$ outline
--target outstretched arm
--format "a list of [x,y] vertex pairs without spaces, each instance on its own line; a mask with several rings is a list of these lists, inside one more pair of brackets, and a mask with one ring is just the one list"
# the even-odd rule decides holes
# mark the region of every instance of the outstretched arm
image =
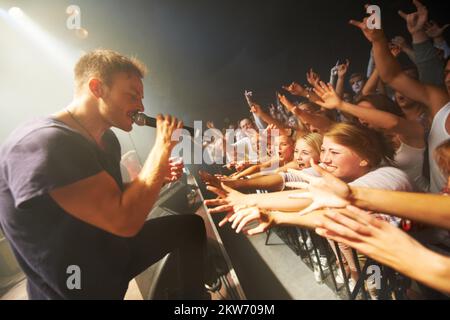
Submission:
[[251,108],[251,113],[255,114],[265,122],[270,125],[276,126],[280,132],[280,134],[289,135],[288,130],[286,130],[285,125],[276,119],[265,113],[259,105],[255,104],[253,104]]
[[321,99],[313,92],[306,89],[302,86],[297,83],[293,82],[288,86],[283,86],[283,89],[287,91],[291,94],[295,96],[300,96],[306,98],[311,101],[315,102]]
[[351,187],[352,197],[351,202],[355,205],[368,210],[387,213],[404,218],[445,228],[450,230],[450,198],[445,196],[430,194],[418,193],[400,192]]
[[410,277],[438,290],[450,293],[450,258],[436,253],[426,248],[404,232],[386,222],[373,217],[370,213],[349,205],[346,209],[327,211],[318,223],[317,233],[330,239],[347,245],[385,265],[389,266]]
[[321,82],[315,89],[316,92],[324,102],[318,104],[322,106],[322,107],[330,109],[336,108],[341,111],[350,114],[375,127],[384,129],[396,134],[400,135],[401,141],[411,146],[421,148],[425,146],[425,141],[424,137],[425,133],[422,125],[415,121],[408,120],[391,113],[375,109],[363,108],[343,101],[338,96],[330,84],[327,85]]
[[257,206],[262,209],[273,210],[278,210],[290,212],[298,212],[308,206],[312,201],[308,199],[293,199],[289,196],[300,191],[286,191],[263,194],[243,194],[223,184],[221,188],[210,186],[207,187],[208,190],[217,194],[219,198],[205,201],[205,205],[210,206],[214,206],[215,208],[209,210],[210,213],[215,213],[231,211],[234,206]]
[[311,211],[325,207],[344,207],[350,204],[369,210],[376,212],[381,212],[416,221],[423,223],[445,228],[450,230],[450,197],[432,194],[401,192],[370,189],[350,186],[327,172],[312,162],[314,168],[323,178],[313,177],[300,172],[299,174],[304,180],[309,181],[309,187],[302,183],[301,186],[309,189],[308,193],[302,193],[298,195],[291,195],[291,197],[310,198],[314,200],[310,207],[306,209],[301,213],[305,214]]
[[[366,37],[372,42],[373,46],[374,56],[376,65],[382,80],[393,88],[409,98],[416,101],[420,102],[429,107],[433,116],[449,101],[449,97],[446,91],[437,87],[429,85],[425,85],[416,80],[409,77],[403,72],[400,65],[393,56],[389,49],[388,42],[382,30],[373,29],[369,29],[367,25],[367,18],[362,22],[351,20],[350,24],[354,25],[361,29]],[[417,24],[424,19],[419,18],[413,15],[407,15],[412,24],[415,20]],[[419,1],[414,0],[415,5],[422,10],[422,6]],[[417,37],[420,37],[420,33],[417,33]],[[422,27],[418,26],[419,31]]]
[[347,73],[350,63],[351,62],[347,59],[345,64],[342,64],[338,66],[338,79],[336,85],[336,92],[338,95],[338,96],[342,98],[344,93],[345,81],[345,77]]

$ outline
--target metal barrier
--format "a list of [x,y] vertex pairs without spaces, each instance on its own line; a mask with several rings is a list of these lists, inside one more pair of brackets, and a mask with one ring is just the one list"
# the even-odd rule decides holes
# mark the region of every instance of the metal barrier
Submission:
[[[411,280],[394,270],[358,253],[354,249],[348,248],[352,251],[350,258],[352,258],[356,268],[356,273],[353,277],[347,273],[345,266],[346,264],[341,250],[337,242],[325,240],[326,239],[309,230],[296,227],[276,227],[271,229],[267,232],[266,245],[270,245],[269,240],[271,234],[274,229],[277,234],[301,259],[315,274],[316,281],[328,285],[341,299],[352,300],[385,300],[389,299],[396,300],[401,300],[406,299],[406,289],[409,287]],[[265,190],[257,190],[257,193],[269,193]],[[334,251],[330,246],[334,246]]]
[[[353,249],[351,249],[351,256],[355,263],[356,269],[356,273],[353,277],[349,274],[344,266],[349,264],[345,260],[343,253],[338,244],[334,241],[329,243],[325,238],[319,236],[312,231],[296,227],[276,227],[267,231],[266,245],[272,245],[269,238],[274,231],[314,273],[317,282],[325,284],[333,290],[341,299],[350,300],[401,300],[406,299],[406,290],[409,286],[411,280],[396,271],[358,253]],[[331,245],[335,246],[333,252]]]

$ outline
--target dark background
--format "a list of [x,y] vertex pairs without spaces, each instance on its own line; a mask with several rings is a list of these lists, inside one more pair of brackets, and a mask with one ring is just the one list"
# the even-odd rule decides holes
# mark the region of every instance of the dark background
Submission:
[[[220,1],[208,0],[188,1],[100,0],[56,1],[52,0],[20,1],[0,0],[0,7],[7,9],[14,5],[21,7],[31,17],[53,36],[73,46],[87,51],[99,47],[115,49],[123,53],[136,55],[149,66],[150,73],[145,82],[145,89],[147,113],[153,115],[159,112],[169,112],[182,118],[188,123],[198,120],[213,119],[219,127],[226,117],[236,120],[249,113],[242,93],[246,89],[252,90],[258,100],[265,106],[274,101],[276,90],[294,80],[306,84],[305,73],[312,66],[325,78],[329,79],[329,70],[338,60],[351,59],[351,72],[365,72],[370,50],[369,44],[358,29],[348,24],[349,19],[361,19],[365,16],[364,1],[355,0],[331,1],[292,1]],[[400,9],[411,13],[414,8],[410,0],[394,0],[390,1],[375,1],[381,8],[383,24],[388,36],[402,35],[409,39],[404,20],[396,13]],[[65,26],[67,15],[64,10],[70,3],[81,7],[82,26],[89,31],[89,37],[84,40],[77,39]],[[423,1],[429,8],[430,16],[441,24],[449,22],[448,1]]]

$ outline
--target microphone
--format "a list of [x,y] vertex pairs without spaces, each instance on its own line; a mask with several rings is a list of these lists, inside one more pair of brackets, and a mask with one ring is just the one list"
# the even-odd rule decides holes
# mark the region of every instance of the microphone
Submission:
[[[136,113],[132,115],[132,118],[135,124],[139,126],[147,126],[151,127],[156,128],[157,124],[157,119],[146,115],[143,113]],[[186,126],[183,126],[183,129],[186,129],[190,134],[193,138],[195,136],[195,132],[194,128]]]

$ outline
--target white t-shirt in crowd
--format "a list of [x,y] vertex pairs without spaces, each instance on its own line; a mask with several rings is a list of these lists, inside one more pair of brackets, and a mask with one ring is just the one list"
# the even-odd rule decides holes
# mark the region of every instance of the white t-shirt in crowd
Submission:
[[402,170],[408,175],[411,182],[413,186],[416,191],[425,192],[429,190],[429,182],[423,175],[423,167],[426,148],[420,148],[412,147],[402,142],[396,153],[395,158],[396,167]]
[[[381,167],[371,171],[363,176],[349,183],[350,186],[353,186],[369,188],[397,191],[403,191],[408,192],[414,190],[408,176],[405,172],[397,168],[391,167]],[[289,182],[302,182],[304,181],[300,176],[295,174],[294,170],[290,170],[290,172],[284,173],[278,173],[282,176],[284,183]],[[313,168],[308,168],[301,171],[312,176],[320,176]]]
[[[413,190],[413,187],[407,174],[403,171],[397,168],[391,167],[381,167],[371,171],[363,176],[349,183],[350,186],[385,190],[409,192]],[[284,183],[289,182],[303,182],[304,180],[292,170],[287,173],[278,173],[282,176]],[[400,225],[401,218],[380,213],[376,215],[396,226]],[[320,176],[313,168],[303,169],[302,172],[313,176]]]
[[450,139],[450,135],[447,131],[445,126],[447,118],[450,116],[450,102],[448,102],[434,117],[430,132],[428,139],[429,154],[430,174],[430,192],[435,193],[440,193],[447,183],[446,178],[440,169],[436,162],[434,158],[434,150],[441,144],[446,140]]

